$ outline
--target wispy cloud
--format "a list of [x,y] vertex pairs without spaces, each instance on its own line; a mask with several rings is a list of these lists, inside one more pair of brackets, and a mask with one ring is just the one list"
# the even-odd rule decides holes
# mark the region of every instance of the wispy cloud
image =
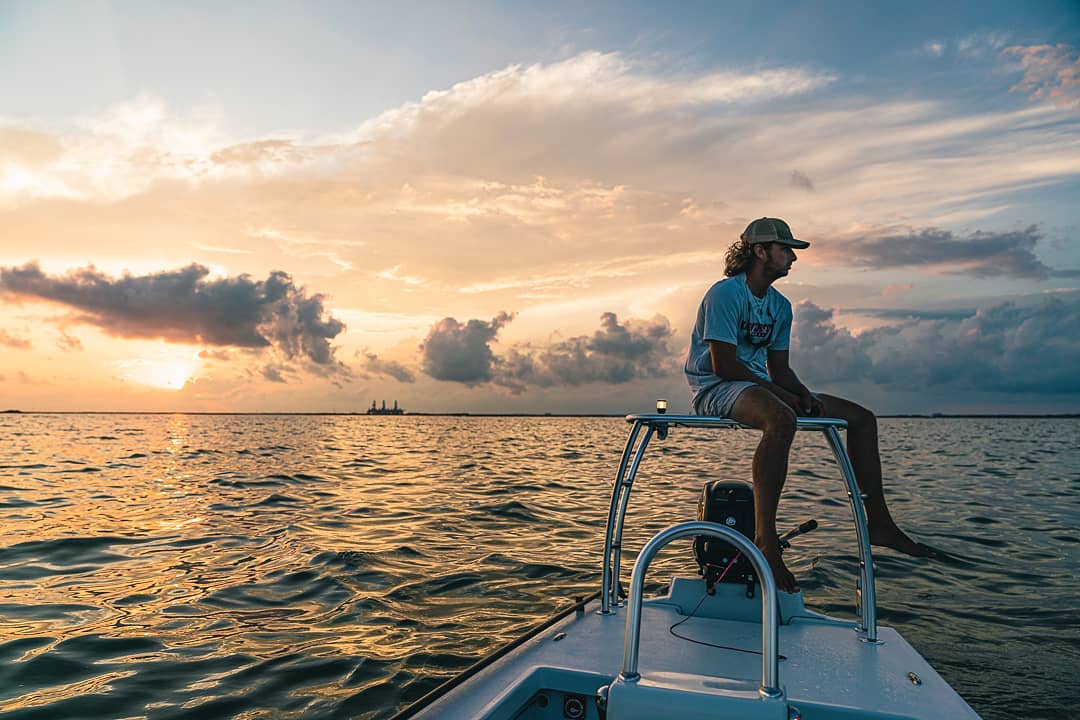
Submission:
[[794,169],[791,174],[789,184],[793,187],[808,191],[814,191],[814,185],[811,179],[804,173]]
[[919,53],[936,58],[941,58],[948,54],[953,54],[973,60],[989,56],[1005,47],[1008,43],[1010,34],[1002,31],[982,31],[948,38],[940,38],[927,41],[918,49]]
[[0,345],[6,346],[11,348],[20,349],[29,349],[31,345],[30,341],[26,339],[10,333],[4,330],[0,329]]
[[965,274],[980,277],[1008,277],[1038,279],[1080,277],[1080,268],[1062,269],[1049,267],[1038,258],[1035,251],[1043,236],[1035,225],[1022,230],[997,232],[978,231],[965,235],[935,228],[916,230],[860,232],[857,236],[839,239],[821,246],[823,255],[831,262],[875,269],[914,268],[944,273]]
[[279,364],[267,364],[260,368],[260,375],[266,380],[273,383],[288,384],[287,374],[290,372],[288,366]]
[[417,380],[414,372],[403,364],[397,361],[380,358],[376,353],[365,350],[356,352],[358,357],[363,357],[362,370],[375,375],[387,376],[404,383],[413,383]]
[[928,41],[921,46],[922,52],[933,57],[941,57],[945,54],[946,45],[943,41]]
[[84,350],[83,344],[78,337],[68,334],[67,332],[61,331],[59,336],[56,341],[57,347],[66,352],[76,351],[80,351]]
[[[0,182],[0,203],[15,204],[21,218],[48,211],[45,198],[74,198],[60,216],[73,219],[96,203],[139,196],[182,209],[183,217],[214,217],[196,248],[206,253],[263,254],[268,241],[289,259],[327,261],[340,275],[376,277],[369,260],[378,256],[384,280],[396,280],[419,296],[436,292],[495,284],[528,266],[535,279],[555,274],[554,263],[587,265],[653,252],[658,245],[705,251],[718,225],[737,225],[760,213],[763,196],[802,228],[827,230],[856,222],[930,224],[962,215],[970,220],[1001,210],[1002,196],[1077,176],[1076,127],[1041,105],[1021,111],[969,113],[946,103],[856,97],[817,99],[816,93],[834,83],[835,74],[798,67],[688,74],[634,62],[618,54],[584,53],[559,63],[511,67],[485,74],[382,114],[348,133],[311,140],[298,135],[237,142],[215,127],[211,116],[174,116],[162,102],[144,97],[85,123],[82,133],[40,139],[41,150],[13,162],[10,187]],[[92,206],[95,219],[119,214],[126,208],[115,204]],[[260,207],[261,224],[251,228],[248,207]],[[752,103],[754,113],[733,112],[735,103]],[[784,167],[757,161],[762,157],[784,157]]]
[[897,283],[890,283],[883,289],[882,293],[883,297],[890,297],[901,294],[910,292],[913,288],[912,283],[905,283],[901,284]]

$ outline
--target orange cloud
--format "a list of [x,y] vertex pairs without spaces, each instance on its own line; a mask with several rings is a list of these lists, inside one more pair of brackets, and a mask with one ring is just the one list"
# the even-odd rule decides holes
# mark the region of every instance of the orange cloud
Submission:
[[1005,49],[1004,54],[1017,57],[1024,71],[1024,78],[1012,87],[1012,91],[1029,93],[1033,99],[1048,100],[1060,106],[1080,107],[1080,56],[1068,44],[1044,45],[1012,46]]

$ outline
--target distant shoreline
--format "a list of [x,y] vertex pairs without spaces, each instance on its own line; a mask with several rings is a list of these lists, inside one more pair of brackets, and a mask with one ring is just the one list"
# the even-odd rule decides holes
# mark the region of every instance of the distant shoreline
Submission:
[[[380,418],[385,417],[471,417],[482,418],[505,417],[568,418],[622,418],[631,413],[604,414],[594,413],[583,414],[571,413],[487,413],[453,412],[442,413],[408,412],[398,415],[388,414],[370,414],[366,412],[338,412],[238,411],[103,411],[93,410],[53,411],[8,409],[0,411],[0,415],[171,415],[214,416],[327,416]],[[1034,414],[1005,413],[999,414],[955,414],[933,413],[929,414],[880,414],[877,418],[884,419],[1080,419],[1080,413]]]

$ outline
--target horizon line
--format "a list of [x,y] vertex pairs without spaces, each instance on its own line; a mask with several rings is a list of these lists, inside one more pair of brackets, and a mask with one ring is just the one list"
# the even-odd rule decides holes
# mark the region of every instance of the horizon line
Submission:
[[[405,412],[397,415],[386,413],[369,413],[365,411],[190,411],[180,410],[173,411],[163,410],[33,410],[7,409],[0,411],[0,415],[193,415],[220,416],[264,416],[271,415],[296,416],[414,417],[577,417],[622,418],[635,413],[566,413],[544,412],[518,413],[491,413],[462,411],[450,412]],[[1080,418],[1080,412],[1051,413],[914,413],[876,414],[877,418],[886,419],[922,418],[927,419],[970,418],[1050,418],[1067,419]]]

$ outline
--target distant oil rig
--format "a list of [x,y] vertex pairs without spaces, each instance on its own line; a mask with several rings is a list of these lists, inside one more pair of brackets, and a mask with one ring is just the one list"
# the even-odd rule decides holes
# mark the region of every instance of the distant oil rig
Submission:
[[377,407],[376,402],[373,400],[371,407],[367,410],[367,414],[372,415],[401,415],[405,414],[405,411],[399,407],[398,402],[395,400],[392,408],[388,408],[384,399],[382,402],[381,407]]

